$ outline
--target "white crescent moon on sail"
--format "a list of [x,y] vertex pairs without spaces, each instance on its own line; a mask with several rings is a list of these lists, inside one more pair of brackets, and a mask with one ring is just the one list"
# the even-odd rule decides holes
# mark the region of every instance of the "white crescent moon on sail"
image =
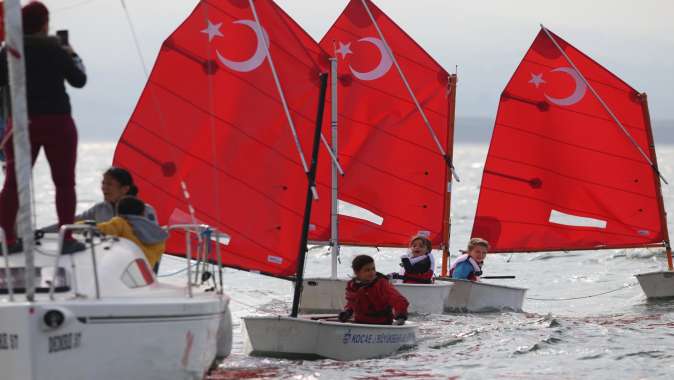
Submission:
[[[215,50],[219,61],[225,66],[233,70],[240,72],[249,72],[256,69],[258,67],[263,63],[266,57],[269,46],[269,39],[266,31],[253,20],[239,20],[232,23],[246,25],[256,33],[257,45],[254,55],[245,61],[236,61],[230,60],[222,56],[218,50]],[[265,41],[262,44],[261,41]]]
[[578,103],[584,96],[586,92],[587,88],[586,84],[577,72],[573,68],[569,67],[562,67],[551,70],[551,72],[562,72],[567,74],[573,78],[575,82],[575,89],[573,93],[569,96],[565,98],[557,98],[549,96],[546,94],[544,94],[547,100],[554,104],[561,106],[569,106]]
[[387,73],[391,67],[393,62],[387,51],[386,47],[381,39],[370,37],[365,37],[357,41],[362,42],[368,42],[376,46],[380,50],[381,59],[378,65],[372,70],[368,72],[361,72],[354,70],[349,64],[349,67],[353,75],[360,80],[369,81],[377,79],[381,77]]

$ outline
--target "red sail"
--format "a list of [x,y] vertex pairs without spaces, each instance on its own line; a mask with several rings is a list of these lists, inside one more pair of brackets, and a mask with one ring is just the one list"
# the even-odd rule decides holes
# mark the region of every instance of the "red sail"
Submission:
[[[616,76],[554,34],[549,37],[543,29],[538,35],[502,94],[491,143],[484,170],[472,236],[488,238],[494,251],[536,251],[632,247],[663,243],[663,228],[657,194],[659,184],[656,171],[649,165],[656,159],[649,149],[650,124],[640,94]],[[592,87],[633,138],[634,144],[592,93]],[[551,37],[557,42],[576,67],[577,72],[554,44]],[[586,85],[578,72],[587,79],[591,88]]]
[[[292,275],[295,271],[307,181],[272,73],[264,44],[269,40],[269,48],[305,157],[309,161],[319,95],[319,75],[327,62],[319,46],[272,1],[255,0],[261,31],[247,0],[212,0],[200,2],[192,13],[164,43],[147,84],[117,148],[114,163],[131,171],[140,189],[140,197],[156,207],[161,224],[192,223],[191,207],[196,221],[214,226],[231,236],[230,244],[221,248],[224,265],[280,276]],[[184,250],[184,237],[170,239],[168,251],[178,254]],[[319,194],[328,196],[329,188],[319,188]],[[329,214],[322,223],[329,226]]]
[[[339,159],[345,173],[339,183],[339,199],[369,211],[382,219],[360,219],[357,211],[355,216],[340,215],[339,241],[345,244],[384,246],[407,246],[410,238],[421,231],[428,231],[435,246],[442,243],[443,215],[448,180],[446,164],[403,82],[361,0],[352,0],[320,42],[321,48],[338,58]],[[443,148],[451,156],[453,132],[448,130],[448,73],[399,27],[369,0],[367,4],[431,124]],[[315,240],[329,240],[329,230],[316,230],[311,238]],[[329,172],[321,171],[319,181],[330,184]],[[318,163],[330,163],[325,151]],[[330,136],[329,123],[324,129],[324,135]]]

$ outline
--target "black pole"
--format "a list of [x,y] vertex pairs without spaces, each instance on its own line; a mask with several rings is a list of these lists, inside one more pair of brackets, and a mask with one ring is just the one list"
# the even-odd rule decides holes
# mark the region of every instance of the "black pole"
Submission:
[[291,317],[297,317],[299,309],[299,303],[303,286],[303,280],[304,266],[307,250],[308,231],[309,227],[313,197],[313,193],[312,189],[315,185],[315,180],[317,167],[318,155],[324,110],[328,76],[326,72],[320,75],[320,90],[318,108],[310,168],[307,174],[308,182],[306,200],[302,228],[302,233],[300,241],[294,292]]

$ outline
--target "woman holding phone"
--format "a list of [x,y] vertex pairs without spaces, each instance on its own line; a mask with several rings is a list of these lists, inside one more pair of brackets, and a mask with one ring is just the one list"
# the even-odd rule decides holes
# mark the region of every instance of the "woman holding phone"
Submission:
[[[68,44],[62,46],[62,38],[48,36],[49,24],[49,12],[46,6],[37,0],[23,7],[22,14],[24,33],[24,48],[26,72],[27,100],[32,156],[33,164],[43,147],[51,169],[52,178],[56,189],[56,208],[60,226],[74,222],[76,201],[75,184],[75,169],[77,146],[77,131],[71,115],[71,106],[65,87],[66,80],[72,87],[79,88],[84,86],[87,78],[81,59]],[[13,158],[13,148],[11,136],[11,115],[4,139],[4,149],[7,159],[7,173],[3,189],[0,195],[0,224],[6,233],[9,253],[22,252],[21,237],[17,238],[14,227],[18,208],[17,190]],[[0,86],[8,86],[7,50],[3,49],[0,53]],[[63,247],[63,253],[71,253],[84,249],[84,244],[67,235]]]

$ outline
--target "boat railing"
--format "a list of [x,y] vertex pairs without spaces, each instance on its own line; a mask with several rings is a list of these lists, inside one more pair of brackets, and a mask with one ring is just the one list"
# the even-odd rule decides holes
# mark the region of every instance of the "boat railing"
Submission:
[[5,263],[4,272],[4,277],[9,297],[9,301],[13,301],[14,297],[12,271],[10,267],[8,247],[5,234],[4,229],[0,227],[0,242]]
[[[198,286],[199,275],[206,271],[206,264],[210,263],[211,242],[215,242],[215,257],[218,268],[218,278],[213,289],[219,294],[224,294],[223,284],[222,261],[220,250],[220,244],[226,244],[230,236],[206,224],[177,224],[165,227],[167,232],[178,231],[185,231],[185,248],[188,296],[193,297],[192,286]],[[81,232],[85,237],[85,242],[89,245],[91,253],[94,278],[95,293],[96,299],[100,299],[101,293],[95,246],[93,238],[99,232],[94,224],[72,224],[60,226],[58,240],[58,249],[55,256],[55,271],[59,268],[65,237],[68,232]],[[3,254],[4,260],[4,277],[10,302],[14,300],[14,282],[8,254]],[[4,230],[0,227],[0,244],[4,253],[8,251]],[[50,281],[48,293],[50,300],[54,300],[57,281]],[[72,273],[71,280],[74,291],[78,291],[75,273],[75,262],[71,261]],[[196,257],[192,253],[192,234],[196,234],[198,238]],[[192,267],[196,267],[194,281],[192,275]],[[196,261],[194,266],[192,260]]]
[[[97,265],[95,250],[95,245],[93,239],[94,236],[98,231],[95,224],[76,224],[62,225],[59,230],[58,243],[58,249],[56,255],[54,269],[58,270],[66,233],[70,231],[75,232],[82,232],[85,237],[85,241],[90,245],[94,278],[95,291],[96,299],[100,299],[100,286]],[[72,261],[72,275],[73,289],[77,291],[75,271],[75,261]],[[53,302],[56,281],[51,281],[49,291],[49,297]]]
[[[165,227],[167,232],[176,231],[181,231],[185,232],[185,253],[187,269],[187,285],[189,297],[193,297],[192,287],[198,285],[200,274],[205,272],[205,267],[209,262],[211,242],[215,242],[215,253],[218,269],[218,280],[215,287],[216,293],[223,294],[223,284],[222,261],[220,251],[220,245],[223,243],[221,239],[229,239],[229,235],[225,234],[210,226],[205,224],[176,224]],[[194,281],[192,279],[192,262],[193,258],[192,249],[192,234],[197,235],[198,241],[195,266]]]

